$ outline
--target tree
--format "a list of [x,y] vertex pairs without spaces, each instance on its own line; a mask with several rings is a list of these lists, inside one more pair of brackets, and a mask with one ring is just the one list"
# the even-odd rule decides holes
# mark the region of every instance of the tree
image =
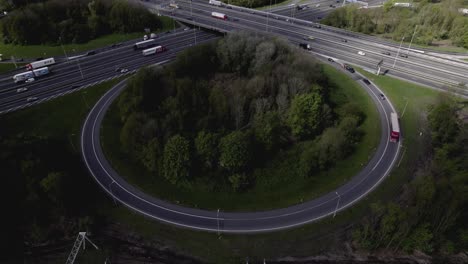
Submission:
[[453,142],[457,133],[459,129],[456,111],[456,106],[448,101],[445,101],[435,106],[429,113],[428,119],[431,127],[431,131],[433,142],[436,147],[449,142]]
[[301,139],[308,137],[312,137],[316,135],[320,132],[321,128],[321,115],[323,107],[323,103],[322,98],[319,94],[315,93],[309,93],[305,94],[297,95],[293,100],[289,111],[288,122],[294,136],[295,136]]
[[143,147],[141,157],[142,155],[142,162],[146,169],[151,172],[158,172],[160,168],[160,164],[162,159],[162,153],[160,144],[157,138],[153,138],[153,139],[149,141],[147,145]]
[[63,174],[58,172],[49,172],[47,176],[40,181],[40,185],[42,189],[52,201],[56,202],[61,200],[62,196],[61,198],[62,182]]
[[247,176],[244,174],[246,173],[240,173],[236,174],[230,175],[228,179],[231,184],[231,186],[234,191],[238,191],[241,189],[242,185],[246,183],[247,179]]
[[123,151],[135,156],[140,152],[141,148],[141,144],[138,136],[144,124],[141,121],[141,114],[136,113],[132,113],[128,118],[124,124],[121,130],[120,135],[120,143],[121,141]]
[[189,141],[183,137],[179,135],[175,135],[168,140],[164,148],[163,159],[163,167],[164,171],[163,174],[166,179],[173,184],[178,184],[188,179],[189,175],[191,162]]
[[208,168],[212,168],[216,162],[216,158],[218,157],[218,135],[205,131],[200,131],[197,136],[195,140],[195,144],[196,152],[199,158]]
[[220,152],[220,166],[230,171],[235,172],[241,171],[246,168],[249,163],[251,159],[250,139],[249,134],[241,131],[234,131],[227,135],[221,139],[219,148]]
[[281,121],[276,111],[269,111],[271,112],[261,113],[256,115],[254,122],[254,129],[255,139],[264,147],[267,152],[275,149],[278,145],[282,143],[282,128]]

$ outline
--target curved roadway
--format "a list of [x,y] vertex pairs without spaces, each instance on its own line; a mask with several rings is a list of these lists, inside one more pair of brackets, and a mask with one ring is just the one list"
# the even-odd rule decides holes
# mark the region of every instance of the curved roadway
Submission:
[[369,94],[376,106],[380,115],[381,139],[375,154],[365,167],[349,181],[337,189],[316,199],[285,208],[268,211],[254,212],[237,212],[233,213],[216,211],[211,211],[189,208],[176,205],[157,199],[146,194],[124,181],[112,167],[106,159],[101,147],[100,136],[101,123],[109,106],[125,87],[126,81],[121,82],[106,93],[94,106],[87,117],[82,128],[81,141],[82,156],[87,167],[92,175],[102,188],[111,196],[126,206],[142,214],[161,221],[179,226],[193,229],[217,232],[242,233],[265,232],[289,228],[315,221],[328,216],[333,216],[338,212],[350,206],[371,192],[389,173],[397,159],[400,149],[400,144],[389,142],[390,120],[390,113],[395,110],[389,101],[379,99],[380,90],[373,85],[366,86],[358,79],[362,78],[354,74],[353,76]]

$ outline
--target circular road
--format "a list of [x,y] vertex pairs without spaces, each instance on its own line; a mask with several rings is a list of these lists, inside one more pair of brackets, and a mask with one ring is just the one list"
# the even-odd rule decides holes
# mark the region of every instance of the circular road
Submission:
[[101,187],[114,199],[133,210],[151,218],[164,222],[186,228],[223,233],[243,233],[266,232],[295,227],[321,219],[328,216],[334,217],[336,213],[352,205],[364,197],[380,184],[389,173],[396,162],[400,149],[400,143],[389,142],[390,124],[390,113],[395,111],[390,101],[380,98],[381,91],[373,84],[365,85],[355,73],[354,78],[367,92],[376,106],[380,117],[381,138],[375,154],[359,173],[337,189],[315,199],[289,207],[267,211],[251,212],[231,212],[202,210],[175,205],[148,195],[123,180],[106,159],[101,146],[100,137],[101,123],[108,108],[125,87],[126,80],[119,83],[102,96],[89,113],[83,125],[81,133],[81,147],[82,157],[90,173]]

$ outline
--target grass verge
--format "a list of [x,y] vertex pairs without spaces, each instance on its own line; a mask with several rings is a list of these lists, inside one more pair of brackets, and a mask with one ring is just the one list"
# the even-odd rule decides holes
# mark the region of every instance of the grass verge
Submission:
[[119,135],[116,131],[121,131],[121,125],[116,102],[112,105],[103,122],[102,133],[102,141],[104,152],[112,165],[128,182],[140,188],[149,194],[164,200],[196,208],[213,209],[221,208],[227,211],[264,210],[288,206],[312,199],[330,191],[343,184],[361,170],[362,166],[367,163],[379,142],[380,127],[374,125],[378,123],[378,114],[369,96],[359,85],[346,75],[329,66],[325,66],[325,72],[330,78],[337,89],[333,89],[330,99],[338,105],[351,100],[362,107],[363,112],[367,113],[367,117],[362,127],[364,134],[362,141],[351,156],[344,160],[340,160],[333,168],[305,179],[297,176],[296,168],[290,166],[299,160],[302,146],[299,144],[291,149],[278,154],[266,167],[255,170],[254,174],[257,178],[256,186],[244,192],[236,193],[229,190],[221,190],[213,191],[207,188],[208,184],[202,179],[194,181],[190,188],[179,188],[169,183],[162,177],[156,177],[145,171],[143,167],[130,161],[125,153],[121,153]]
[[[59,45],[55,46],[39,45],[32,45],[22,46],[0,43],[0,49],[2,52],[4,58],[9,58],[13,55],[17,58],[28,58],[47,57],[64,55],[64,51],[70,56],[74,53],[90,50],[121,42],[139,38],[142,38],[145,33],[141,32],[136,33],[122,34],[112,34],[100,37],[83,44],[64,44],[63,48]],[[167,17],[159,17],[162,21],[162,29],[155,32],[160,32],[172,29],[179,26],[173,20]]]
[[[2,73],[10,71],[16,69],[15,65],[12,63],[0,63],[0,73]],[[18,68],[19,67],[25,65],[24,63],[17,63]]]
[[254,8],[254,9],[266,11],[269,11],[270,8],[274,8],[282,6],[285,6],[290,4],[295,0],[285,0],[279,3],[277,3],[278,1],[276,0],[274,1],[272,1],[272,5],[270,7],[270,5]]

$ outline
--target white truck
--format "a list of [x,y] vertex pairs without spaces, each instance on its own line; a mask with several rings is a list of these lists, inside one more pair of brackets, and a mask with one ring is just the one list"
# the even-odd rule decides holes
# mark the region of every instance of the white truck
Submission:
[[179,5],[175,3],[171,3],[170,2],[169,7],[177,9],[181,8],[178,6]]
[[225,14],[216,12],[213,12],[211,13],[212,17],[220,19],[227,20],[227,16]]
[[133,50],[142,49],[154,46],[156,45],[156,41],[153,39],[149,39],[144,41],[138,42],[133,45]]
[[32,78],[36,78],[41,76],[49,74],[50,72],[47,66],[42,68],[36,69],[32,71],[29,71],[17,74],[13,76],[13,79],[15,83],[19,83],[27,80]]
[[46,59],[30,63],[26,65],[26,69],[31,70],[47,66],[54,64],[55,64],[55,62],[54,58],[49,58],[47,59]]
[[214,0],[209,0],[209,4],[212,5],[218,6],[222,6],[224,4],[220,1]]
[[163,46],[157,46],[155,47],[143,50],[142,52],[143,56],[147,56],[158,53],[164,52],[167,49]]

